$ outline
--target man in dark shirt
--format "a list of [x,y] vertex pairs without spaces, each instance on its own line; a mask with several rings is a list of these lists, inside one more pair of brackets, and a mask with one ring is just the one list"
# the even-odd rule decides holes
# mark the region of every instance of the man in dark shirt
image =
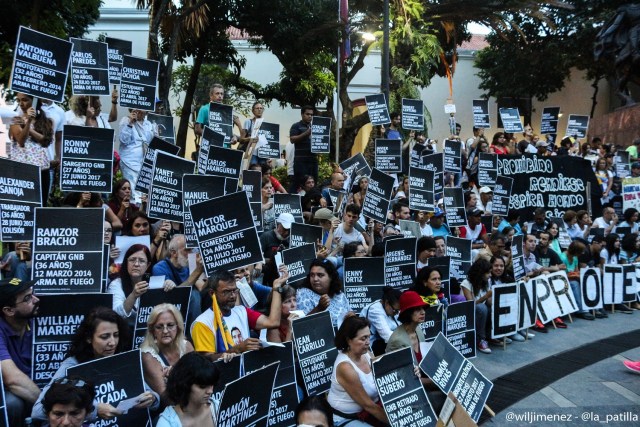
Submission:
[[[534,253],[538,262],[542,267],[543,271],[548,272],[556,272],[567,268],[557,253],[549,247],[550,239],[550,235],[547,231],[539,232],[538,245]],[[568,328],[561,318],[556,318],[554,321],[556,328]]]
[[301,108],[301,120],[291,126],[289,134],[291,143],[295,146],[294,159],[294,181],[290,184],[289,193],[296,193],[298,189],[303,184],[302,180],[305,175],[311,175],[317,183],[318,181],[318,163],[317,156],[311,152],[311,143],[310,139],[311,131],[311,124],[315,109],[312,106],[306,105]]

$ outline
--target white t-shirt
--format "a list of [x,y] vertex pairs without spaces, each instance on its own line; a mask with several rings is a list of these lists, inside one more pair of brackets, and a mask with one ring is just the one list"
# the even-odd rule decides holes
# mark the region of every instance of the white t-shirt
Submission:
[[47,147],[47,151],[49,160],[55,160],[56,153],[55,152],[55,133],[62,132],[65,124],[65,112],[61,107],[54,103],[48,104],[42,103],[42,109],[45,113],[48,119],[51,120],[54,133],[54,139],[51,144]]
[[345,245],[352,242],[358,242],[366,246],[366,241],[363,235],[358,231],[354,227],[350,233],[344,231],[343,222],[335,229],[333,241],[336,245],[341,242],[344,246]]

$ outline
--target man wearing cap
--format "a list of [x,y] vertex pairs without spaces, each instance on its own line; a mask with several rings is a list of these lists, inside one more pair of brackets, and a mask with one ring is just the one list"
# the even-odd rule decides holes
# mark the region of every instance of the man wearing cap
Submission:
[[467,214],[468,225],[460,227],[460,237],[467,239],[472,241],[472,249],[482,249],[488,241],[486,228],[481,221],[481,217],[484,212],[476,208],[473,209],[468,209],[466,214]]
[[333,215],[332,211],[326,208],[321,208],[314,214],[313,218],[318,221],[323,230],[322,239],[322,245],[329,248],[331,247],[334,233],[337,227],[340,223],[339,219]]
[[447,224],[444,223],[444,218],[445,214],[443,210],[439,208],[435,208],[434,215],[431,217],[430,222],[431,229],[433,233],[433,237],[443,236],[447,236],[451,235],[451,231]]
[[489,186],[484,186],[479,189],[480,199],[477,203],[476,207],[481,210],[487,215],[490,215],[492,212],[492,203],[493,191]]
[[31,412],[32,405],[39,398],[40,390],[31,379],[33,327],[33,319],[37,313],[39,305],[39,299],[35,296],[32,288],[35,282],[14,278],[0,280],[0,305],[2,312],[0,319],[0,361],[5,392],[6,407],[10,426],[21,426],[25,419]]
[[277,252],[283,249],[287,249],[289,246],[289,237],[291,225],[295,221],[293,215],[289,213],[281,213],[276,220],[276,227],[269,231],[264,232],[260,237],[260,241],[265,261],[267,265]]

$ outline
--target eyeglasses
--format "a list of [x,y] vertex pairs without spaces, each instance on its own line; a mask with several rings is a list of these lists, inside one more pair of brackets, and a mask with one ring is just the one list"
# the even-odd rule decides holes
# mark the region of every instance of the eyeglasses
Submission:
[[24,303],[28,303],[32,302],[33,298],[34,296],[35,298],[35,294],[33,291],[31,294],[25,295],[21,301],[17,301],[16,304]]
[[82,387],[86,385],[86,383],[83,379],[79,379],[59,378],[54,381],[54,383],[63,385],[68,384],[78,387]]
[[237,295],[239,293],[239,289],[237,288],[236,288],[232,290],[225,290],[221,292],[224,297],[229,297],[233,295]]
[[157,331],[164,331],[165,327],[168,331],[172,331],[176,329],[177,325],[178,324],[172,323],[170,323],[165,325],[159,324],[154,325],[153,328]]
[[145,259],[139,258],[129,258],[128,261],[128,263],[135,265],[137,264],[142,265],[144,265],[148,263],[149,262]]

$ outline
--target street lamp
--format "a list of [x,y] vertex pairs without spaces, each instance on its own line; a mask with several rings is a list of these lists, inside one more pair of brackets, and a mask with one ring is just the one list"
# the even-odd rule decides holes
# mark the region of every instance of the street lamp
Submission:
[[390,89],[389,80],[390,78],[389,61],[389,0],[384,0],[383,27],[383,37],[382,56],[381,79],[381,91],[385,95],[387,106],[389,103],[389,95]]

